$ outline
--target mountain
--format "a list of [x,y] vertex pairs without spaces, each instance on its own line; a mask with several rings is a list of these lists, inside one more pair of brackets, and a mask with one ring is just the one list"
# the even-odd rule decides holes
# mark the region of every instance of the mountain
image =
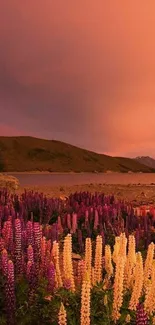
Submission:
[[148,156],[139,156],[134,159],[139,162],[140,162],[140,163],[145,165],[151,168],[155,168],[155,159],[152,158]]
[[0,167],[1,171],[6,171],[10,172],[37,171],[64,172],[104,172],[108,171],[123,172],[155,172],[155,170],[142,164],[138,161],[129,158],[113,157],[103,154],[99,154],[70,145],[59,141],[39,139],[38,138],[21,136],[23,137],[0,137]]

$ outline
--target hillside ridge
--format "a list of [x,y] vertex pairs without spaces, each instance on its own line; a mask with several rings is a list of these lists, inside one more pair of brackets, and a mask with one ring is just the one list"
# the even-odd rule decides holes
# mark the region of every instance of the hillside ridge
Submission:
[[59,141],[55,140],[49,140],[41,139],[29,136],[7,137],[0,136],[0,171],[5,172],[43,171],[58,172],[105,172],[109,171],[118,172],[155,172],[155,168],[151,168],[133,159],[122,157],[112,157],[104,154],[100,154]]
[[149,156],[139,156],[134,159],[139,162],[140,162],[140,163],[152,168],[155,168],[155,159]]

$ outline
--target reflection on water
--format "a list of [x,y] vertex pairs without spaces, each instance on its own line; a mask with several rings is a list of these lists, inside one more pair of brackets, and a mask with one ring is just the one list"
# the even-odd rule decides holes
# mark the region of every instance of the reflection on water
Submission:
[[21,186],[39,186],[44,185],[49,186],[66,185],[70,186],[75,185],[79,185],[92,183],[117,184],[127,185],[128,184],[148,184],[155,183],[155,173],[153,174],[123,174],[119,173],[103,174],[93,174],[90,173],[86,174],[14,174],[14,176],[18,178]]

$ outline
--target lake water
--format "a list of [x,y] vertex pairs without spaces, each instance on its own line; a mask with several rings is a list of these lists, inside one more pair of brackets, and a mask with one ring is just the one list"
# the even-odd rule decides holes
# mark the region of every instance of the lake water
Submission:
[[89,173],[85,174],[13,174],[14,176],[18,178],[21,186],[45,186],[43,185],[50,186],[54,186],[65,185],[67,186],[87,184],[93,183],[112,184],[120,184],[124,185],[131,184],[148,184],[155,183],[155,173],[153,174],[144,174],[140,173],[136,174],[123,174],[119,173],[103,174],[96,174]]

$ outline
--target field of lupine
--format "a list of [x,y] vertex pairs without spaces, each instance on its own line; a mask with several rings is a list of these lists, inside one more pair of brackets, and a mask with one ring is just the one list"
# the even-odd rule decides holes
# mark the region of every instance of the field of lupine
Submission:
[[71,194],[66,200],[47,198],[42,194],[30,192],[26,192],[19,196],[10,194],[4,189],[0,194],[0,325],[37,325],[52,324],[67,325],[135,324],[139,325],[148,324],[155,324],[155,207],[143,207],[135,208],[128,202],[115,200],[114,196],[107,196],[97,193],[93,195],[87,192]]

